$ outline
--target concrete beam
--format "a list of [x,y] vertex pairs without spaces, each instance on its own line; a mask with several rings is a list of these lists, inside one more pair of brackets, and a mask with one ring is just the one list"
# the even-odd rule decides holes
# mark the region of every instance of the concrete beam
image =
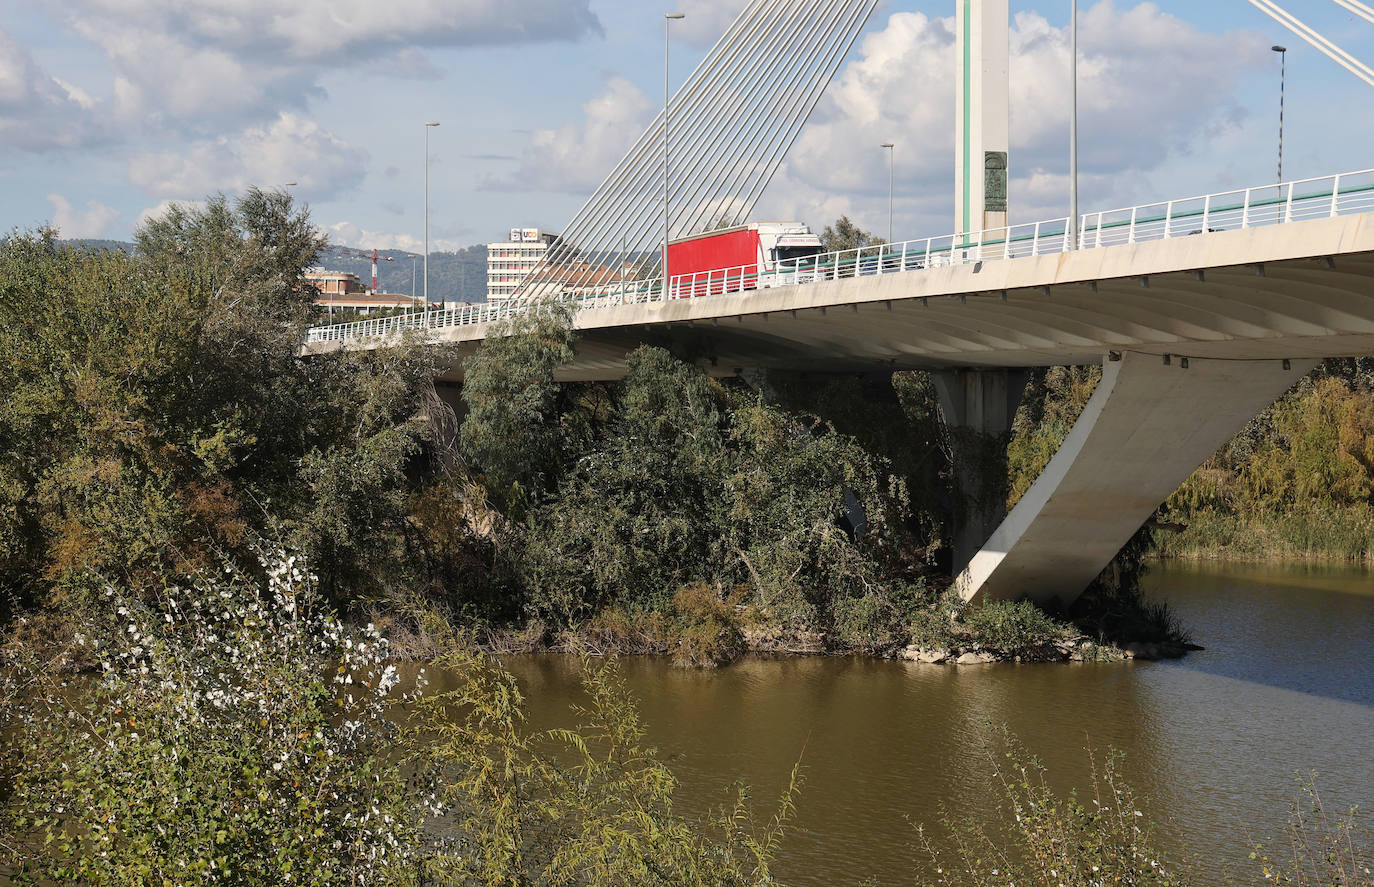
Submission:
[[1128,352],[1104,362],[1103,378],[1066,440],[1048,466],[955,581],[965,601],[1029,598],[1043,604],[1056,599],[1067,607],[1110,562],[1150,515],[1192,472],[1258,414],[1317,364],[1315,360],[1215,360]]

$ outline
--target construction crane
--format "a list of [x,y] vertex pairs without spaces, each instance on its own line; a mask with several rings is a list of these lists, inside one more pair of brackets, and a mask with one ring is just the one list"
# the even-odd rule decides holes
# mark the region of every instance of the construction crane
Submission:
[[347,257],[356,258],[371,259],[371,292],[378,293],[378,261],[394,262],[394,257],[380,257],[376,248],[370,253],[338,247],[335,252]]

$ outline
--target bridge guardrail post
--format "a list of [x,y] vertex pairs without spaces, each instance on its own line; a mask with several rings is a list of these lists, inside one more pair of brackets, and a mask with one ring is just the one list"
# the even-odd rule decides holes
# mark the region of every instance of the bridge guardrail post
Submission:
[[1330,213],[1330,217],[1335,218],[1338,214],[1341,175],[1337,174],[1333,179],[1332,192],[1332,201]]
[[1252,192],[1252,188],[1246,188],[1244,194],[1242,213],[1242,229],[1246,229],[1251,226],[1249,217]]
[[1204,204],[1202,226],[1202,230],[1205,235],[1209,230],[1211,195],[1209,195],[1204,199]]
[[1288,192],[1285,207],[1284,222],[1289,224],[1292,220],[1292,212],[1294,189],[1294,183],[1290,182],[1288,185]]
[[1174,205],[1174,201],[1167,202],[1164,229],[1163,239],[1169,239],[1172,234],[1171,230],[1172,216]]
[[1039,256],[1039,244],[1041,224],[1040,222],[1036,222],[1034,228],[1032,240],[1031,256]]

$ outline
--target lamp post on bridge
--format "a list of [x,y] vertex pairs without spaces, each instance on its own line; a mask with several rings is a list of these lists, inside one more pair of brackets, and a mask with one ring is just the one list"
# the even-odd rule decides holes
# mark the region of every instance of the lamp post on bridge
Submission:
[[891,142],[886,142],[881,145],[882,148],[887,149],[889,157],[889,184],[888,217],[889,215],[888,236],[887,240],[890,245],[893,241],[893,198],[894,164],[895,144]]
[[1070,192],[1069,249],[1078,250],[1080,234],[1078,176],[1078,0],[1072,0],[1070,28],[1071,36],[1071,75],[1070,168]]
[[663,171],[664,233],[661,264],[663,296],[666,301],[669,297],[669,237],[670,215],[669,192],[669,130],[670,114],[669,67],[670,29],[672,21],[685,19],[685,14],[679,12],[665,13],[664,90],[664,167]]
[[439,126],[439,121],[428,121],[424,123],[425,129],[424,198],[424,261],[422,317],[427,317],[429,303],[428,294],[429,227],[429,136],[430,128]]
[[1272,51],[1280,54],[1281,62],[1279,117],[1278,163],[1277,172],[1277,181],[1280,186],[1283,181],[1283,152],[1284,118],[1286,75],[1286,47],[1278,44],[1271,46]]

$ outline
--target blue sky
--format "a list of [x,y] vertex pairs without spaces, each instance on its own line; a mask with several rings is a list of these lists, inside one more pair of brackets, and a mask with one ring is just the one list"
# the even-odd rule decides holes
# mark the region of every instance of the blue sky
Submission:
[[[431,139],[431,242],[436,250],[489,241],[514,226],[561,227],[661,104],[662,13],[676,7],[689,15],[674,34],[673,81],[679,84],[743,5],[743,0],[390,0],[0,0],[0,223],[9,229],[56,221],[67,236],[128,238],[141,217],[170,201],[288,181],[335,241],[349,246],[417,249],[422,235],[424,120],[441,120]],[[1276,170],[1278,61],[1269,44],[1288,45],[1287,179],[1374,166],[1374,91],[1242,0],[1083,1],[1083,209],[1104,208],[1268,182]],[[843,213],[874,230],[886,227],[887,171],[881,141],[896,141],[897,239],[943,233],[952,227],[952,1],[884,0],[756,213],[756,217],[797,217],[819,227]],[[1061,215],[1066,204],[1066,22],[1069,3],[1013,0],[1012,218],[1019,222]],[[1374,62],[1374,27],[1327,0],[1280,0],[1287,9],[1367,63]]]

